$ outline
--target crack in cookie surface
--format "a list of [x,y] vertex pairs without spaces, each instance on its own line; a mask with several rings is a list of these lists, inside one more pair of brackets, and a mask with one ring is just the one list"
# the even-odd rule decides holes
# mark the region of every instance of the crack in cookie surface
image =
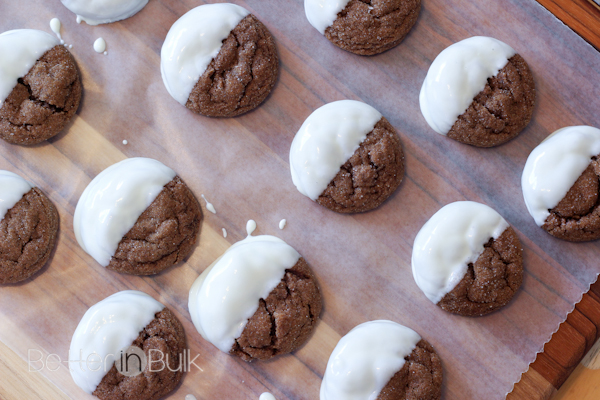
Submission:
[[0,137],[11,143],[29,145],[35,144],[54,136],[62,130],[75,114],[79,105],[82,89],[78,71],[72,56],[64,47],[59,45],[49,50],[39,59],[25,76],[19,79],[17,84],[11,92],[0,109]]
[[210,63],[207,68],[194,87],[185,106],[195,112],[203,115],[215,117],[230,117],[242,114],[256,107],[265,100],[272,89],[278,76],[279,61],[273,37],[264,25],[252,15],[248,15],[235,27],[224,41],[219,53]]
[[441,391],[443,376],[441,360],[431,345],[426,341],[422,339],[417,344],[415,349],[406,357],[404,366],[395,374],[381,391],[376,400],[409,400],[413,399],[426,400],[437,400],[441,399]]
[[9,210],[0,222],[0,284],[17,282],[27,279],[43,267],[50,255],[55,245],[58,228],[58,213],[54,205],[39,188],[32,188]]
[[196,242],[203,216],[199,203],[190,190],[180,178],[177,176],[167,184],[152,203],[140,216],[134,225],[119,243],[116,251],[107,268],[120,272],[138,275],[147,275],[157,273],[181,261],[191,253]]
[[569,190],[564,198],[560,201],[556,207],[551,210],[542,228],[552,235],[558,238],[571,241],[586,241],[600,239],[600,163],[595,156],[590,164]]
[[399,137],[395,130],[383,116],[377,123],[372,131],[368,133],[365,139],[349,160],[344,163],[339,171],[316,201],[320,204],[336,212],[345,213],[364,212],[376,208],[388,198],[398,187],[402,181],[404,174],[404,157]]
[[518,54],[509,59],[507,65],[500,70],[496,76],[489,78],[484,89],[478,94],[465,112],[458,117],[447,136],[462,143],[468,144],[480,147],[490,147],[502,144],[517,136],[530,122],[535,104],[535,86],[532,74],[525,60]]
[[484,247],[484,251],[475,262],[469,265],[467,273],[454,289],[444,296],[438,305],[446,311],[465,316],[480,316],[490,313],[507,304],[515,294],[521,285],[523,278],[522,251],[520,242],[513,229],[509,227],[496,239],[491,239]]
[[420,0],[351,0],[339,14],[331,26],[325,30],[325,36],[335,45],[345,50],[362,55],[374,55],[392,48],[400,43],[408,33],[415,23],[419,15],[421,4]]
[[290,353],[302,345],[308,339],[314,328],[321,311],[322,303],[320,292],[314,276],[310,268],[304,259],[300,258],[292,268],[287,270],[280,283],[271,292],[267,298],[259,300],[259,308],[249,320],[240,337],[236,339],[230,353],[238,356],[246,361],[252,361],[256,359],[266,360],[281,354]]

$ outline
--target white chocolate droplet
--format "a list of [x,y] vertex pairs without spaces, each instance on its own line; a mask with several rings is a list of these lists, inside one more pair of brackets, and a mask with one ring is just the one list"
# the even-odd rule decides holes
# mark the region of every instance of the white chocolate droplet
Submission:
[[276,398],[271,393],[267,392],[260,394],[259,400],[276,400]]
[[247,223],[246,227],[247,235],[249,236],[253,235],[252,234],[255,230],[257,226],[256,222],[253,220],[249,220]]
[[222,228],[223,237],[226,238],[227,236],[227,232],[225,228]]
[[123,140],[122,143],[123,145],[127,145],[128,143],[128,141],[127,140]]
[[64,44],[64,39],[63,41],[60,33],[61,25],[61,24],[60,20],[57,18],[53,18],[52,20],[51,18],[50,25],[51,29],[57,36],[61,41],[61,44]]
[[287,222],[286,219],[282,219],[279,223],[279,229],[281,229],[281,230],[285,228]]
[[184,400],[197,400],[197,399],[194,395],[190,394],[188,394],[186,395]]
[[206,206],[207,210],[214,214],[216,214],[216,210],[212,203],[209,202],[206,198],[204,194],[201,194],[201,197],[205,200],[206,204]]
[[93,45],[94,50],[98,53],[103,53],[106,49],[106,44],[105,40],[101,37],[96,39]]

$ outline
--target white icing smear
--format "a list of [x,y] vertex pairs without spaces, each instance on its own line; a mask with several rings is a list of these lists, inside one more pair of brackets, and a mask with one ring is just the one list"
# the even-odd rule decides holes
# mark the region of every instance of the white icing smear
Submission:
[[476,36],[458,42],[443,50],[436,58],[430,67],[422,87],[419,98],[421,111],[429,126],[441,135],[447,135],[459,116],[465,112],[474,99],[476,95],[484,89],[488,79],[496,75],[507,64],[509,59],[517,53],[508,45],[496,39],[488,37]]
[[50,24],[51,30],[55,33],[61,44],[64,44],[64,40],[62,38],[61,33],[60,35],[61,24],[60,20],[57,18],[52,18],[50,22]]
[[311,25],[318,30],[321,34],[325,34],[325,30],[330,26],[331,26],[337,17],[338,13],[344,9],[350,0],[304,0],[305,13],[308,20]]
[[206,198],[204,194],[201,194],[202,199],[204,199],[206,203],[206,206],[207,210],[214,214],[216,214],[216,210],[213,204],[209,202]]
[[248,10],[234,4],[226,3],[201,5],[189,11],[177,20],[170,29],[161,50],[161,73],[163,81],[170,95],[181,104],[185,105],[193,88],[213,58],[219,53],[223,41],[241,20],[249,14]]
[[522,177],[522,187],[524,199],[528,210],[538,226],[542,226],[550,214],[549,210],[554,208],[565,197],[569,190],[589,165],[593,156],[600,155],[600,129],[587,126],[574,126],[561,129],[555,132],[534,149],[529,156],[525,165]]
[[61,0],[64,6],[77,15],[77,23],[84,21],[90,25],[95,25],[109,23],[129,18],[141,10],[148,2],[148,0]]
[[94,50],[98,53],[102,53],[105,52],[106,48],[106,44],[105,40],[101,37],[96,39],[93,45]]
[[93,179],[84,191],[76,207],[73,224],[76,237],[79,245],[99,263],[103,266],[107,266],[114,255],[119,243],[123,237],[133,226],[139,217],[154,200],[166,184],[176,176],[175,172],[158,161],[147,158],[130,158],[110,166]]
[[363,323],[353,329],[339,341],[329,359],[320,389],[320,400],[375,400],[381,391],[393,376],[397,372],[404,366],[405,359],[415,348],[421,337],[413,330],[391,321],[380,320]]
[[60,45],[60,41],[57,38],[46,32],[30,29],[20,29],[3,32],[0,37],[0,107],[1,107],[16,85],[19,79],[25,76],[33,66],[38,59],[45,53],[56,45]]
[[462,280],[468,270],[468,264],[475,262],[484,250],[484,245],[492,238],[497,239],[510,225],[494,210],[486,205],[469,201],[462,201],[445,205],[426,222],[417,235],[414,242],[412,256],[412,266],[413,276],[418,286],[431,301],[436,304]]
[[287,223],[287,220],[286,219],[282,219],[281,221],[280,219],[279,226],[278,224],[279,228],[279,229],[283,230],[285,227]]
[[250,236],[255,230],[257,226],[256,222],[253,220],[248,220],[246,226],[247,235]]
[[7,212],[28,192],[34,187],[31,184],[18,175],[6,170],[0,170],[0,222],[4,218]]
[[131,290],[126,290],[114,294],[101,301],[89,308],[80,321],[73,335],[69,352],[69,366],[72,378],[79,387],[89,394],[93,392],[114,363],[116,354],[130,346],[144,328],[155,318],[155,314],[164,309],[163,305],[145,293]]
[[293,183],[302,194],[315,201],[339,171],[340,167],[351,157],[382,116],[376,109],[362,102],[351,100],[343,100],[326,104],[313,112],[305,121],[293,140],[290,151],[290,167]]
[[271,393],[267,392],[260,394],[259,400],[276,400],[276,399]]
[[283,278],[286,269],[293,267],[300,258],[300,254],[285,242],[273,236],[264,235],[255,237],[250,236],[232,246],[197,278],[190,290],[188,305],[193,324],[203,337],[225,353],[229,352],[235,341],[242,333],[248,321],[258,309],[260,298],[265,299]]

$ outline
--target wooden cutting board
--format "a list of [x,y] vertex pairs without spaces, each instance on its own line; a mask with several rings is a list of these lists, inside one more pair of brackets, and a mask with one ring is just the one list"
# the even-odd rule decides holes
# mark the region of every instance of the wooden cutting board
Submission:
[[[142,289],[171,308],[184,324],[191,353],[198,356],[200,368],[187,373],[172,399],[191,393],[201,399],[256,399],[264,391],[270,391],[279,399],[315,399],[329,354],[341,336],[359,323],[375,319],[390,319],[412,327],[433,344],[445,363],[444,399],[502,399],[600,272],[598,243],[570,244],[553,239],[539,229],[527,213],[520,192],[520,175],[528,153],[547,135],[560,127],[577,124],[600,125],[596,102],[600,89],[600,54],[533,0],[496,1],[426,0],[415,29],[399,47],[370,59],[353,55],[331,46],[305,19],[301,0],[236,0],[263,21],[275,36],[281,61],[280,78],[272,94],[258,110],[234,119],[211,119],[193,115],[168,96],[160,78],[158,53],[170,25],[181,15],[201,2],[189,0],[152,0],[138,15],[122,22],[94,27],[75,24],[74,17],[57,1],[30,0],[0,4],[0,31],[24,27],[48,30],[49,19],[59,17],[64,24],[63,37],[70,44],[82,74],[85,93],[77,118],[64,132],[47,143],[29,149],[0,143],[0,168],[17,172],[43,189],[60,209],[61,229],[57,247],[47,268],[25,283],[0,288],[0,370],[14,377],[0,386],[32,389],[20,397],[88,398],[72,382],[66,363],[38,372],[27,372],[28,349],[65,358],[73,330],[87,308],[118,290]],[[278,235],[299,250],[315,270],[324,294],[325,309],[315,333],[307,345],[292,355],[265,363],[247,364],[222,353],[201,339],[190,323],[186,295],[194,279],[232,243],[244,237],[247,219],[258,221],[258,233]],[[133,155],[156,158],[176,170],[198,197],[204,193],[217,209],[217,215],[206,212],[199,245],[185,264],[153,277],[135,277],[107,272],[79,248],[72,232],[72,215],[80,194],[92,178],[109,165]],[[380,110],[400,132],[406,157],[407,175],[398,192],[377,211],[345,217],[326,211],[299,194],[290,181],[287,159],[291,140],[305,118],[323,103],[346,98],[363,100]],[[524,245],[526,274],[522,290],[508,307],[485,318],[470,319],[448,315],[427,301],[414,283],[409,269],[412,240],[424,222],[438,209],[449,202],[466,199],[483,202],[497,209],[515,228]],[[447,45],[473,35],[491,35],[509,43],[532,65],[539,99],[532,123],[517,139],[496,149],[477,149],[455,143],[429,130],[418,109],[418,91],[432,60]],[[108,56],[96,54],[91,45],[100,35],[108,42]],[[283,232],[276,227],[282,217],[289,221]],[[56,389],[45,396],[45,384]],[[21,359],[25,368],[14,367]]]

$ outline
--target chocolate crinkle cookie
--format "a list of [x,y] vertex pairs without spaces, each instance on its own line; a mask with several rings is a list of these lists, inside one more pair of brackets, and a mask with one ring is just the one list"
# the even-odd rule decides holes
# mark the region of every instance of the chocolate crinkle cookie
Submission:
[[466,111],[458,117],[447,136],[462,143],[483,147],[497,146],[514,138],[529,124],[533,113],[536,97],[534,80],[528,65],[518,53],[509,59],[507,65],[500,70],[498,74],[488,79],[486,86],[475,98]]
[[307,341],[316,324],[322,308],[321,295],[315,278],[305,259],[301,258],[292,268],[286,271],[282,280],[266,299],[260,299],[259,308],[249,320],[240,337],[236,339],[230,353],[239,357],[246,361],[261,360],[266,360],[281,354],[289,353],[297,349]]
[[550,212],[542,228],[552,235],[558,238],[571,241],[588,241],[600,238],[600,205],[599,201],[600,187],[600,163],[595,156],[590,164],[570,189],[564,198]]
[[390,49],[401,42],[417,21],[421,6],[421,0],[351,0],[339,14],[331,26],[325,30],[325,36],[335,45],[350,52],[361,55],[374,55]]
[[115,254],[106,268],[119,272],[140,275],[148,275],[158,273],[183,260],[192,252],[198,236],[203,216],[199,203],[188,187],[177,175],[172,181],[167,184],[151,204],[140,216],[135,224],[119,243]]
[[342,213],[352,213],[369,211],[377,207],[382,203],[398,188],[404,177],[404,157],[400,140],[394,128],[386,119],[382,117],[352,156],[341,168],[339,172],[316,201],[320,204],[334,211]]
[[203,115],[213,117],[233,117],[249,111],[255,108],[264,101],[272,89],[278,76],[279,62],[274,40],[267,28],[254,15],[248,15],[233,29],[225,40],[218,54],[210,63],[193,88],[186,104],[186,108]]
[[64,128],[74,115],[78,108],[82,92],[82,87],[78,70],[74,60],[69,51],[64,46],[58,45],[48,51],[39,59],[25,76],[19,79],[17,84],[9,95],[0,109],[0,137],[10,143],[24,145],[31,145],[39,143],[56,135]]
[[443,372],[441,360],[431,345],[426,341],[422,339],[417,344],[415,349],[406,357],[404,366],[395,374],[381,391],[375,400],[441,400],[441,391],[443,376]]
[[438,304],[445,311],[465,316],[481,316],[492,312],[506,305],[513,297],[521,285],[523,278],[523,265],[521,244],[514,230],[510,226],[496,239],[491,239],[484,247],[484,251],[475,262],[468,265],[468,271],[464,277],[453,290],[446,294]]
[[32,188],[9,210],[0,222],[0,284],[20,282],[30,277],[42,268],[47,261],[55,245],[59,223],[58,213],[54,205],[39,188]]
[[[180,322],[169,309],[165,308],[156,314],[154,319],[142,330],[132,345],[142,349],[149,361],[144,371],[136,376],[126,376],[120,373],[114,365],[103,378],[92,394],[102,400],[157,400],[175,389],[182,377],[183,371],[181,364],[181,358],[186,345],[184,330]],[[165,362],[164,367],[158,360]],[[151,365],[150,361],[155,361]]]

